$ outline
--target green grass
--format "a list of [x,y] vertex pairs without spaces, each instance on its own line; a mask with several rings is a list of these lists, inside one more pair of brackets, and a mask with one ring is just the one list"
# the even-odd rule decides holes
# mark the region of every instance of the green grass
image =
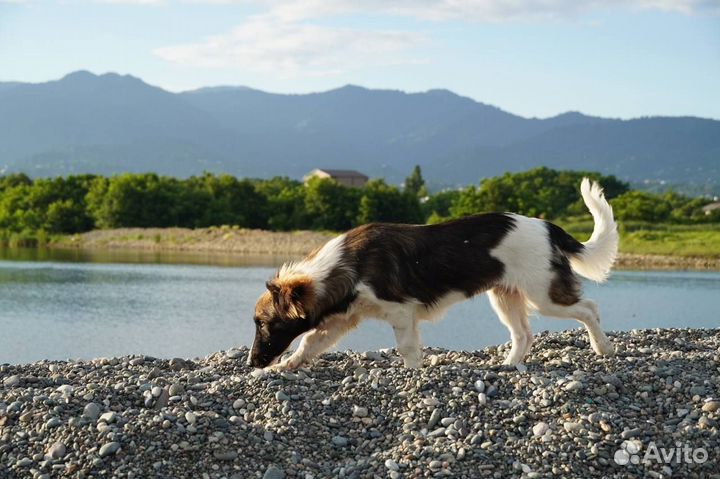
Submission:
[[[620,251],[624,253],[647,255],[662,255],[692,257],[703,257],[720,258],[720,224],[704,224],[686,225],[639,222],[619,222],[619,228],[621,236]],[[586,240],[592,232],[592,221],[567,219],[554,221],[580,240]]]
[[[662,255],[690,257],[720,258],[720,224],[707,224],[685,225],[641,222],[619,222],[621,237],[620,252],[644,255]],[[74,235],[60,236],[50,236],[44,232],[27,232],[17,233],[0,230],[0,246],[21,247],[41,247],[49,243],[57,245],[72,244]],[[554,221],[579,240],[584,241],[590,236],[593,226],[592,220],[569,218]],[[175,244],[189,242],[192,238],[161,238],[158,234],[146,237],[158,244],[166,243]],[[129,241],[146,239],[141,232],[118,239]]]

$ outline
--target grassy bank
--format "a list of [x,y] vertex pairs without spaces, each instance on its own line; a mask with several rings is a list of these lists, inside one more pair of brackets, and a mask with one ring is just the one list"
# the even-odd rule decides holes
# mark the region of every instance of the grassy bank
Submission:
[[[90,250],[127,249],[132,250],[206,252],[258,255],[302,255],[319,246],[332,237],[333,233],[312,231],[276,232],[222,226],[196,229],[176,228],[128,228],[108,230],[97,230],[81,234],[62,236],[50,236],[44,233],[0,234],[0,245],[15,247],[31,247],[46,246],[58,248],[73,248]],[[620,224],[621,240],[618,267],[625,268],[674,269],[720,269],[720,225],[680,225],[628,222]],[[592,230],[592,221],[565,220],[556,222],[578,239],[583,240],[588,238]]]
[[[623,222],[618,225],[621,233],[620,251],[625,254],[642,255],[655,255],[720,259],[720,224],[685,225],[641,222]],[[560,220],[556,222],[579,239],[583,240],[591,234],[593,226],[591,221]]]

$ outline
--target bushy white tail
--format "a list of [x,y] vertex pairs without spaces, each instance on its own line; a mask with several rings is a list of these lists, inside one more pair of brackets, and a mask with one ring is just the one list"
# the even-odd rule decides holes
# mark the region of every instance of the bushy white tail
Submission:
[[607,278],[617,255],[619,238],[611,207],[605,198],[602,189],[599,184],[595,182],[591,183],[588,178],[583,178],[581,185],[581,195],[594,220],[594,228],[590,239],[582,244],[586,247],[583,252],[570,258],[572,268],[580,275],[598,282],[604,282]]

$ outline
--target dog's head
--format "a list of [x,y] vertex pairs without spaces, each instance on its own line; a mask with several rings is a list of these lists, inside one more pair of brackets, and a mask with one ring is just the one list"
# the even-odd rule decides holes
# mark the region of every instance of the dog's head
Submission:
[[256,304],[254,318],[256,332],[248,363],[255,367],[265,367],[274,363],[290,345],[295,338],[313,328],[312,316],[315,294],[312,279],[304,275],[293,275],[288,277],[276,277],[266,283],[267,290],[261,295]]

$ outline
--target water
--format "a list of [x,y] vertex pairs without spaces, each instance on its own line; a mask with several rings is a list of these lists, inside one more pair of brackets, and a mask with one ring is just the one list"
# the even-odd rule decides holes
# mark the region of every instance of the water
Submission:
[[[75,252],[0,252],[0,294],[0,362],[18,363],[47,359],[87,358],[143,353],[159,357],[188,357],[203,356],[211,352],[251,343],[254,330],[251,318],[254,304],[279,259],[192,255],[153,255],[113,253],[112,257],[92,257]],[[720,272],[648,272],[618,271],[606,285],[585,284],[586,296],[600,302],[603,327],[608,330],[659,327],[719,327]],[[442,321],[422,324],[423,344],[447,348],[472,350],[509,341],[508,333],[495,317],[484,295],[453,307]],[[337,348],[363,350],[395,346],[391,328],[383,322],[369,320],[344,338]],[[535,332],[580,327],[575,321],[535,317],[531,324]],[[228,266],[188,264],[162,264],[163,261],[202,262],[203,258]],[[136,261],[150,261],[150,264],[131,264]],[[118,263],[80,261],[123,261]]]

